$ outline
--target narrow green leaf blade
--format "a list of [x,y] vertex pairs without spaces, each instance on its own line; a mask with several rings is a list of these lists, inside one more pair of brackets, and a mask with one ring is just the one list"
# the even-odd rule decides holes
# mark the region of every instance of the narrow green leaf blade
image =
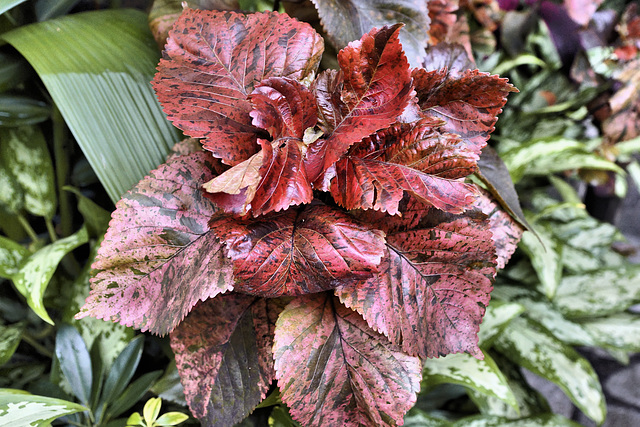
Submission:
[[526,231],[522,235],[520,246],[529,257],[534,268],[539,278],[541,290],[549,299],[553,298],[562,277],[562,245],[556,240],[552,238],[550,230],[545,227],[540,226],[535,229],[538,236],[537,238],[532,232]]
[[102,394],[101,402],[100,406],[111,403],[120,396],[131,379],[137,367],[141,357],[144,343],[144,336],[140,335],[131,341],[114,362],[105,382]]
[[20,269],[13,277],[14,284],[16,288],[27,300],[28,304],[36,314],[48,323],[53,324],[53,320],[49,316],[44,306],[43,298],[47,287],[59,263],[65,255],[88,241],[88,234],[86,228],[84,227],[72,235],[57,241],[40,249],[28,258],[23,264]]
[[54,420],[60,417],[78,412],[87,410],[87,408],[72,402],[42,396],[32,395],[26,392],[20,390],[6,389],[0,389],[0,425],[4,426],[27,427],[36,427],[45,426]]
[[90,397],[93,378],[90,355],[82,338],[75,328],[69,325],[62,325],[59,329],[56,338],[55,354],[65,378],[69,383],[74,394],[83,404],[88,405]]
[[526,318],[519,318],[513,320],[496,340],[493,346],[515,363],[548,380],[558,385],[583,413],[600,425],[604,421],[606,414],[606,404],[598,378],[588,361],[582,357],[572,348],[554,337],[536,323]]
[[467,353],[450,354],[444,357],[428,359],[424,363],[421,389],[427,389],[438,384],[447,383],[458,384],[499,399],[516,408],[518,407],[517,401],[510,388],[505,377],[489,354],[484,352],[484,360],[479,360]]
[[640,316],[629,313],[617,313],[610,316],[588,320],[581,324],[594,337],[598,344],[603,346],[621,350],[627,352],[640,352]]
[[112,403],[107,411],[107,418],[112,419],[120,415],[129,409],[138,402],[151,387],[156,380],[161,376],[162,371],[158,370],[143,375],[131,383],[117,399]]
[[117,201],[121,195],[162,162],[173,144],[179,139],[177,132],[164,116],[149,83],[155,71],[159,53],[147,26],[147,17],[143,12],[121,9],[79,13],[19,28],[1,36],[27,58],[41,78],[90,163],[113,201]]
[[516,427],[580,427],[580,424],[572,421],[558,414],[547,413],[519,419],[511,419],[504,417],[484,415],[479,415],[463,418],[454,423],[451,427],[466,427],[470,426],[477,427],[501,427],[505,426]]

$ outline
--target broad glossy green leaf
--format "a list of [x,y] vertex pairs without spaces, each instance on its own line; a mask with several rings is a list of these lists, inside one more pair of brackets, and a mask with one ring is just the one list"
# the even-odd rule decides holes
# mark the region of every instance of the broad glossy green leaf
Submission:
[[626,313],[618,313],[605,317],[592,319],[582,322],[582,327],[594,336],[599,345],[610,347],[627,352],[640,352],[640,316],[636,314]]
[[530,417],[517,419],[511,419],[503,417],[484,415],[480,415],[463,418],[452,424],[452,427],[500,427],[504,426],[517,427],[580,427],[580,424],[572,421],[558,414],[546,413],[535,415]]
[[49,316],[44,306],[43,299],[46,289],[59,263],[65,255],[88,241],[87,229],[83,227],[76,233],[63,239],[57,241],[40,249],[25,260],[19,270],[13,277],[13,281],[17,290],[26,298],[29,306],[33,309],[36,314],[48,323],[53,324],[53,320]]
[[60,417],[87,410],[87,408],[72,402],[42,396],[32,395],[22,390],[4,389],[0,389],[0,425],[4,426],[27,427],[39,427],[49,425],[50,422]]
[[640,301],[640,265],[625,265],[620,267],[600,270],[585,274],[568,276],[563,277],[553,301],[554,305],[568,318],[582,318],[597,317],[617,313],[625,310],[634,304]]
[[0,365],[2,365],[8,361],[14,353],[18,346],[21,340],[24,327],[21,325],[4,326],[0,325]]
[[[180,381],[180,377],[176,365],[175,360],[172,360],[167,367],[165,372],[159,380],[155,383],[151,389],[153,393],[164,400],[179,404],[183,406],[187,406],[187,404],[184,393],[184,389]],[[279,397],[278,393],[278,402],[280,402]]]
[[526,175],[542,175],[574,169],[591,169],[612,171],[618,173],[624,174],[623,170],[614,163],[590,152],[583,143],[575,140],[554,137],[540,140],[533,140],[501,154],[502,158],[510,172],[515,183]]
[[588,361],[581,356],[572,348],[556,338],[534,321],[524,318],[519,318],[513,320],[495,341],[494,347],[515,363],[548,380],[559,386],[584,414],[599,424],[604,421],[606,414],[606,404],[598,378]]
[[23,203],[18,203],[32,214],[48,218],[52,218],[55,213],[57,204],[53,165],[44,136],[39,127],[33,126],[22,126],[11,128],[0,128],[0,168],[13,179],[19,188],[11,190],[14,192],[23,194]]
[[540,226],[536,227],[538,238],[531,232],[525,231],[521,237],[520,246],[529,257],[539,279],[541,291],[549,298],[553,297],[562,277],[562,244],[551,237],[551,230],[547,227]]
[[467,353],[450,354],[444,357],[428,359],[424,362],[423,373],[423,379],[420,386],[422,390],[428,389],[438,384],[447,383],[455,383],[502,400],[517,409],[517,402],[507,383],[506,379],[492,358],[484,352],[484,360],[479,360]]
[[525,311],[525,306],[515,302],[506,302],[492,299],[486,311],[478,333],[479,341],[479,346],[485,349],[491,346],[493,340],[504,328],[511,320],[517,317]]
[[51,113],[50,107],[45,103],[25,96],[19,95],[0,94],[0,126],[9,127],[33,125],[44,121],[48,119]]
[[92,365],[89,352],[82,338],[76,329],[71,325],[61,325],[56,336],[55,355],[64,376],[68,382],[74,395],[84,404],[89,405],[90,397],[93,380]]
[[19,271],[19,268],[24,258],[28,256],[30,252],[23,246],[4,236],[0,236],[0,277],[5,278],[10,278]]
[[114,202],[152,169],[161,164],[172,146],[179,138],[177,132],[164,116],[149,83],[155,71],[159,53],[147,26],[147,17],[143,12],[121,9],[79,13],[16,29],[1,36],[10,43],[29,61],[41,78],[94,170]]

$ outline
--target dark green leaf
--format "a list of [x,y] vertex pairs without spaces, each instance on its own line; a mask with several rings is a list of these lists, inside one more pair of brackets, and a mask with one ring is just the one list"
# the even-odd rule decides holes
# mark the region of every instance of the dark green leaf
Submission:
[[124,391],[109,407],[107,411],[107,419],[112,419],[120,415],[129,409],[138,402],[151,387],[154,382],[162,375],[162,371],[158,370],[145,374],[131,383]]
[[77,188],[66,186],[62,188],[73,193],[78,197],[78,211],[82,214],[90,236],[93,237],[98,237],[103,236],[107,229],[111,218],[111,213],[101,207],[84,195]]
[[0,94],[0,126],[9,127],[33,125],[44,121],[48,119],[51,113],[50,107],[46,103],[34,99],[19,95]]
[[70,385],[74,394],[83,404],[88,405],[90,398],[93,380],[92,367],[89,353],[82,338],[76,329],[69,325],[61,325],[56,336],[56,341],[55,354],[65,378]]
[[133,376],[141,358],[144,342],[144,336],[140,335],[134,338],[120,354],[112,365],[105,382],[100,400],[99,407],[110,404],[119,398]]
[[4,326],[0,325],[0,365],[2,365],[8,361],[14,353],[18,346],[21,340],[24,328],[22,325]]
[[163,376],[155,383],[151,389],[152,392],[163,399],[184,406],[188,405],[185,399],[184,391],[176,365],[175,360],[172,360],[169,364]]
[[80,0],[59,0],[55,1],[45,0],[36,0],[34,5],[37,21],[43,21],[67,14]]
[[14,88],[17,85],[25,80],[29,76],[30,68],[26,60],[19,56],[6,53],[0,52],[0,93]]

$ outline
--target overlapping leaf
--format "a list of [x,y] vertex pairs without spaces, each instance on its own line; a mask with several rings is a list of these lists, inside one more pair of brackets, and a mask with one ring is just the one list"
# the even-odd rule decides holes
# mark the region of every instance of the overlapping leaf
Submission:
[[214,218],[210,224],[212,231],[225,240],[229,256],[233,259],[236,282],[235,291],[269,297],[284,295],[297,295],[322,291],[333,288],[339,283],[365,278],[372,275],[381,259],[384,251],[384,233],[362,224],[341,211],[318,203],[253,219],[241,219],[226,217]]
[[402,424],[402,416],[415,402],[421,375],[420,360],[403,353],[383,336],[373,331],[359,315],[343,306],[331,294],[324,293],[297,298],[287,306],[276,323],[274,346],[275,368],[282,399],[291,409],[291,413],[296,420],[307,426],[325,426],[332,425],[351,426],[370,425],[385,426]]
[[247,159],[258,151],[256,137],[264,133],[251,124],[250,113],[252,109],[248,96],[259,82],[271,77],[286,77],[300,81],[314,75],[323,50],[323,40],[310,26],[275,12],[244,15],[232,12],[215,12],[188,9],[180,16],[169,35],[165,52],[166,59],[161,60],[153,84],[164,110],[175,125],[192,137],[204,138],[203,145],[226,164],[235,165]]
[[517,91],[506,79],[484,73],[477,70],[468,70],[451,74],[445,69],[430,71],[422,69],[415,69],[412,73],[420,107],[424,114],[441,118],[448,123],[443,127],[446,131],[460,135],[465,142],[471,146],[482,148],[485,144],[494,128],[497,117],[506,102],[506,97],[509,92]]
[[480,152],[466,146],[457,136],[441,130],[444,122],[438,119],[426,118],[410,125],[397,124],[381,131],[357,144],[335,164],[335,175],[330,184],[331,194],[336,202],[348,209],[362,208],[384,211],[393,215],[398,213],[398,206],[405,192],[409,193],[424,202],[451,213],[461,213],[473,203],[477,194],[474,186],[464,183],[460,179],[473,172]]
[[91,316],[162,334],[171,331],[198,301],[207,299],[232,288],[232,267],[222,250],[222,245],[208,229],[207,222],[216,209],[203,195],[200,186],[213,177],[214,160],[207,152],[198,152],[183,156],[174,157],[143,180],[119,201],[93,267],[99,271],[92,280],[92,289],[84,307],[77,317]]
[[[319,108],[320,125],[327,136],[327,140],[321,142],[325,147],[324,170],[329,167],[344,154],[351,145],[376,131],[392,124],[408,104],[412,96],[412,88],[408,62],[402,51],[398,37],[399,25],[374,29],[339,52],[338,57],[341,73],[326,71],[316,80],[314,88]],[[317,177],[311,176],[312,181]],[[335,92],[339,90],[340,96]]]
[[171,344],[176,356],[176,361],[187,400],[192,413],[207,426],[227,426],[234,425],[248,415],[265,396],[274,378],[272,347],[275,321],[282,308],[278,300],[265,300],[242,294],[232,293],[206,301],[195,307],[186,319],[171,333]]
[[477,331],[492,291],[491,279],[495,273],[495,250],[491,242],[491,232],[483,214],[473,210],[458,216],[433,209],[428,210],[415,203],[405,210],[402,218],[387,219],[380,224],[387,233],[387,247],[385,255],[378,268],[379,273],[371,279],[354,284],[341,286],[336,289],[336,293],[344,304],[362,314],[371,327],[389,337],[392,342],[402,346],[406,353],[423,357],[435,357],[451,353],[466,352],[479,358],[483,356],[478,347]]

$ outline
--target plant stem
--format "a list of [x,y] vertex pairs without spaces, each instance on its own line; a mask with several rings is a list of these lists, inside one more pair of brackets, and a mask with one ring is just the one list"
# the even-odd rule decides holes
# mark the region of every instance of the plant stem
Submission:
[[21,214],[17,214],[16,216],[18,220],[27,234],[29,235],[30,239],[34,242],[38,241],[39,239],[37,235],[25,217]]
[[66,125],[62,116],[58,108],[54,105],[52,117],[53,127],[53,136],[54,156],[58,194],[60,219],[60,233],[62,237],[66,237],[72,234],[72,212],[69,192],[62,189],[66,184],[69,171],[69,164],[67,150],[67,142],[68,142]]
[[45,218],[45,222],[48,233],[50,238],[52,242],[58,241],[58,237],[56,233],[55,228],[50,218]]
[[53,358],[53,353],[45,347],[39,343],[28,333],[24,332],[21,339],[30,345],[37,351],[41,354],[49,358]]

